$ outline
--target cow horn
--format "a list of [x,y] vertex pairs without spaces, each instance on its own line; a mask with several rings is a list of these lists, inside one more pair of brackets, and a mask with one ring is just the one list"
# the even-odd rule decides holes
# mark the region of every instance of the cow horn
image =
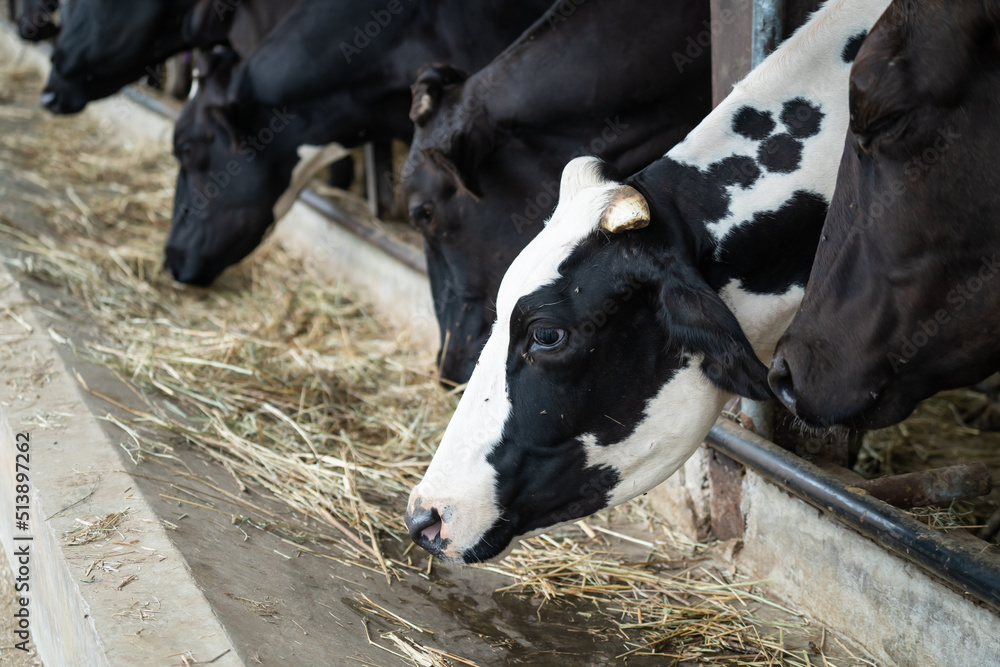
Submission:
[[650,210],[644,197],[633,187],[626,185],[622,185],[615,190],[609,203],[606,207],[600,221],[601,228],[612,233],[618,233],[629,230],[645,228],[650,222]]
[[433,111],[434,103],[432,95],[428,92],[424,92],[419,98],[414,106],[414,110],[412,115],[415,122],[421,123],[425,121],[430,113]]

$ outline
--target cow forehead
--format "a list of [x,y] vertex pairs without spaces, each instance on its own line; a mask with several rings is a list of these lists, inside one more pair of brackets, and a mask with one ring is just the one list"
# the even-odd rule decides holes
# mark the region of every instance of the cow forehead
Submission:
[[601,215],[610,197],[612,190],[619,185],[611,181],[604,181],[597,184],[588,185],[571,193],[562,192],[558,205],[551,218],[543,229],[518,255],[507,271],[501,283],[497,303],[497,328],[509,325],[511,313],[520,298],[556,281],[560,276],[559,267],[585,239],[598,230]]

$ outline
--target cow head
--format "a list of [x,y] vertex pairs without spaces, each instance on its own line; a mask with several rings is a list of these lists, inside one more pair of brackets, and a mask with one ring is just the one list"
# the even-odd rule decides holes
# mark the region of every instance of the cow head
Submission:
[[180,28],[184,16],[195,0],[144,0],[140,2],[117,2],[113,0],[67,0],[61,8],[61,33],[52,55],[52,70],[41,97],[41,104],[55,114],[78,113],[90,101],[110,95],[147,74],[149,68],[185,48]]
[[940,0],[917,3],[894,1],[861,47],[850,78],[851,121],[836,187],[802,306],[776,348],[769,380],[778,397],[808,424],[842,423],[874,429],[900,421],[923,399],[938,391],[973,383],[1000,367],[996,338],[1000,325],[1000,236],[996,232],[1000,219],[1000,124],[996,119],[1000,109],[1000,7],[996,2],[956,5]]
[[241,260],[258,245],[275,219],[273,207],[287,188],[298,157],[294,146],[289,150],[282,136],[296,120],[292,114],[276,109],[260,118],[239,122],[227,98],[227,90],[239,57],[229,50],[217,50],[201,58],[198,64],[199,84],[197,94],[186,106],[175,127],[174,152],[180,164],[175,197],[172,224],[165,251],[165,268],[180,282],[202,286],[210,284],[225,268]]
[[673,473],[697,448],[730,393],[759,398],[768,396],[764,365],[757,359],[737,320],[695,268],[688,238],[661,215],[651,216],[646,199],[637,190],[610,179],[603,164],[594,158],[579,158],[567,164],[561,180],[558,205],[550,221],[516,258],[500,284],[496,321],[464,395],[422,482],[411,492],[405,522],[418,545],[449,561],[476,562],[499,556],[518,538],[617,505],[652,488]]
[[22,3],[23,9],[17,20],[17,28],[19,36],[23,39],[29,41],[44,41],[56,37],[59,33],[59,27],[55,22],[54,15],[59,9],[60,0],[26,0]]
[[532,187],[532,176],[539,166],[533,160],[518,160],[519,168],[497,174],[502,167],[493,153],[498,139],[482,106],[482,99],[475,98],[466,73],[451,67],[441,66],[423,69],[414,85],[410,117],[415,126],[414,140],[402,174],[402,185],[411,224],[423,234],[431,286],[441,335],[439,365],[443,379],[461,383],[468,380],[495,317],[495,298],[503,273],[531,237],[541,228],[541,217],[526,228],[518,228],[510,219],[512,201],[519,202]]
[[441,334],[440,367],[443,379],[461,383],[468,381],[495,317],[495,300],[502,276],[517,255],[542,227],[543,220],[553,211],[558,193],[558,175],[564,164],[563,151],[533,151],[527,143],[508,136],[490,120],[483,102],[493,92],[476,77],[468,78],[464,72],[443,65],[423,70],[413,88],[413,102],[410,115],[415,125],[414,139],[401,178],[411,224],[423,234],[433,296]]

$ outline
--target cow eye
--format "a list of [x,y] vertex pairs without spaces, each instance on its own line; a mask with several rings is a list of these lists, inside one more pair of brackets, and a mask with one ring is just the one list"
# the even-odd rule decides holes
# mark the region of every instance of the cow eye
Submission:
[[532,347],[550,349],[558,346],[566,339],[566,331],[562,329],[552,328],[536,328],[531,333],[531,337]]
[[189,159],[193,151],[193,147],[191,142],[186,141],[179,144],[175,149],[175,154],[178,159],[182,161]]
[[428,228],[433,218],[433,208],[427,203],[411,208],[409,212],[409,219],[411,224],[419,229],[423,230]]
[[865,152],[870,152],[873,143],[882,143],[894,140],[899,137],[908,125],[909,115],[907,111],[896,111],[882,116],[870,123],[866,127],[855,132],[859,145]]

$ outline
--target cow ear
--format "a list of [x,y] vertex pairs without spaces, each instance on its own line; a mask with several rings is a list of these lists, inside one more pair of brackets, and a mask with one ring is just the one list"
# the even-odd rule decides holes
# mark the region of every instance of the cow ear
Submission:
[[734,314],[694,268],[674,261],[661,278],[659,298],[659,319],[666,329],[671,341],[689,351],[702,354],[702,371],[711,382],[727,392],[757,400],[766,400],[773,397],[767,381],[767,367],[759,360]]
[[422,68],[418,75],[417,81],[411,86],[412,99],[409,117],[416,126],[423,127],[437,111],[440,106],[442,96],[446,89],[463,84],[468,77],[468,73],[449,65],[435,65]]

